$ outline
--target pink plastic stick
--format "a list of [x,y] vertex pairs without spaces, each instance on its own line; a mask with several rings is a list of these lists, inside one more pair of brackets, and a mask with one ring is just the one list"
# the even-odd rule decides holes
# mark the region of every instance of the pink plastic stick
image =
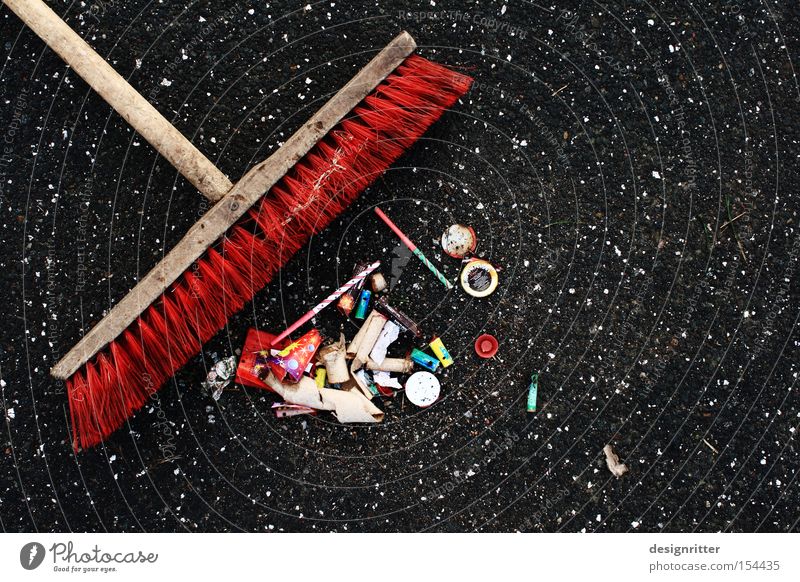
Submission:
[[454,287],[438,269],[422,252],[378,207],[374,207],[374,211],[390,228],[413,253],[418,258],[423,262],[426,266],[448,290]]
[[416,250],[416,246],[399,228],[396,224],[392,222],[385,213],[379,208],[375,206],[374,211],[385,223],[401,240],[412,252]]
[[371,273],[381,265],[380,261],[375,261],[334,292],[304,315],[279,335],[272,340],[271,345],[275,345],[315,316],[319,312],[336,300],[342,295],[368,276]]

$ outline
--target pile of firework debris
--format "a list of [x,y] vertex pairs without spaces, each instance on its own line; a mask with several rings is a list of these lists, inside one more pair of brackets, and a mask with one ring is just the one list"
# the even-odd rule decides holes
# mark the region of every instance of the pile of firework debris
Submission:
[[[351,279],[277,336],[258,329],[250,329],[237,367],[234,357],[218,362],[204,385],[217,399],[223,388],[234,378],[238,384],[272,390],[284,400],[273,405],[274,413],[280,418],[329,411],[341,423],[379,423],[384,417],[383,399],[395,398],[401,391],[410,403],[421,408],[429,407],[439,399],[442,390],[437,372],[455,363],[440,337],[426,335],[412,318],[390,303],[386,279],[379,270],[380,262],[356,264]],[[446,254],[463,262],[459,279],[462,289],[471,296],[481,298],[494,292],[498,284],[498,269],[487,261],[473,256],[478,241],[472,227],[453,225],[442,234],[442,248]],[[289,337],[330,305],[335,305],[341,315],[358,323],[358,331],[348,340],[342,332],[338,338],[324,338],[318,329],[312,328],[292,342]],[[376,208],[375,213],[425,265],[448,290],[454,288],[452,284],[381,210]],[[482,358],[492,358],[498,351],[498,341],[490,334],[482,334],[475,342],[475,353]],[[534,374],[529,388],[528,411],[535,412],[538,377]]]

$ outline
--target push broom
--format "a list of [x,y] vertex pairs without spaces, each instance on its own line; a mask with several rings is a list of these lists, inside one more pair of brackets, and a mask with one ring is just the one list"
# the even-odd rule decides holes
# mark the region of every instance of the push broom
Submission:
[[37,34],[207,198],[215,203],[171,251],[52,368],[51,375],[67,382],[74,449],[89,448],[103,441],[136,411],[224,325],[230,315],[241,309],[314,234],[322,230],[429,128],[469,87],[472,79],[412,54],[417,45],[408,33],[400,33],[271,156],[251,169],[235,185],[40,0],[1,0]]

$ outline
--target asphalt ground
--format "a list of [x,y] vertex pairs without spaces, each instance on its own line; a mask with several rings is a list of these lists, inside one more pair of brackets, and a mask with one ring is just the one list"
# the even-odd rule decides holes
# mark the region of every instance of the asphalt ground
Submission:
[[[94,450],[72,453],[65,388],[47,370],[175,244],[206,208],[201,196],[5,7],[0,8],[0,138],[2,323],[2,468],[0,472],[0,526],[6,531],[797,531],[800,518],[798,364],[798,100],[798,7],[790,2],[567,2],[317,2],[109,2],[48,3],[233,180],[269,154],[401,29],[416,37],[419,54],[475,77],[474,87],[417,144],[304,250],[123,428]],[[278,331],[350,275],[354,261],[381,259],[393,281],[391,300],[444,340],[456,363],[441,374],[442,399],[423,410],[400,398],[385,401],[386,421],[374,426],[339,425],[331,415],[275,419],[270,410],[274,394],[231,385],[216,402],[199,387],[214,359],[238,354],[249,327]],[[460,264],[442,254],[436,239],[452,223],[471,224],[479,238],[478,255],[501,267],[499,289],[485,300],[442,288],[372,215],[378,203],[453,280]],[[500,353],[492,360],[477,359],[471,344],[485,331],[499,338]],[[316,321],[326,337],[356,329],[332,311]],[[610,443],[630,471],[618,479],[608,471],[602,449]],[[532,372],[539,372],[539,412],[526,414],[527,383]]]

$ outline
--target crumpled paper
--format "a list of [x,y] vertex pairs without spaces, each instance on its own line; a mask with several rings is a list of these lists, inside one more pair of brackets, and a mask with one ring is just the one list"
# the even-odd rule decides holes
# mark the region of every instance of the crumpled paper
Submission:
[[378,337],[368,357],[380,365],[384,361],[389,345],[399,338],[400,331],[400,327],[391,320],[387,320],[384,324]]
[[382,422],[385,414],[357,390],[338,390],[326,388],[319,389],[314,380],[304,375],[296,384],[283,384],[271,372],[265,380],[266,384],[289,403],[305,406],[319,410],[331,411],[340,423],[352,423],[356,422],[371,423],[377,423]]
[[392,376],[388,372],[382,371],[373,371],[373,378],[375,383],[379,386],[391,388],[398,390],[402,390],[403,386],[399,383],[398,379]]

